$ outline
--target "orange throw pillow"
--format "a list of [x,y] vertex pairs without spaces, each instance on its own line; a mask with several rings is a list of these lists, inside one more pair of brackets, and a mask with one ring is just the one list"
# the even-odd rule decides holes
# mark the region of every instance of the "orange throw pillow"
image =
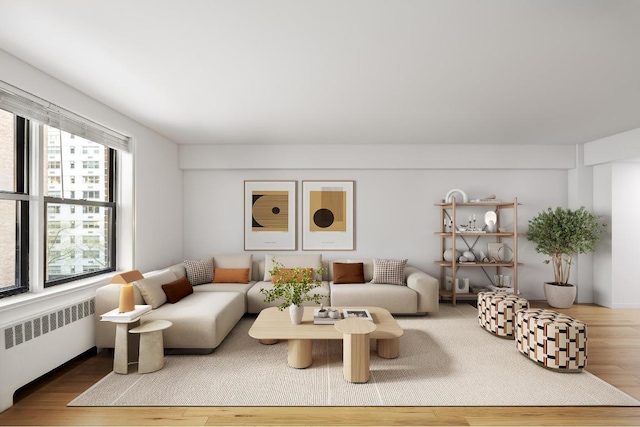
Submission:
[[214,276],[213,283],[236,283],[247,284],[249,281],[249,268],[230,269],[224,268],[214,268]]
[[308,271],[308,277],[315,280],[313,273],[313,268],[299,268],[297,277],[293,275],[295,275],[295,269],[289,268],[281,268],[278,275],[272,275],[272,283],[276,284],[275,283],[279,281],[282,276],[282,281],[288,282],[292,281],[294,278],[300,280],[304,277],[304,271]]
[[193,287],[187,277],[183,277],[167,284],[162,285],[162,289],[167,297],[167,302],[171,303],[175,303],[179,301],[185,297],[193,293]]
[[364,274],[364,267],[363,263],[343,263],[333,262],[333,268],[334,284],[346,284],[365,283]]

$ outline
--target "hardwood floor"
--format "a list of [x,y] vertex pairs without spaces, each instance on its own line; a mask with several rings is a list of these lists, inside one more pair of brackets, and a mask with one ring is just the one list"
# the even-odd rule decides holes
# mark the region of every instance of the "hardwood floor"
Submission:
[[[0,425],[263,425],[473,425],[477,426],[530,425],[640,425],[640,407],[393,407],[158,407],[124,408],[95,407],[91,408],[67,407],[66,404],[112,370],[112,359],[107,353],[95,355],[85,355],[19,392],[14,406],[0,414]],[[588,371],[640,400],[640,310],[614,310],[592,305],[575,305],[571,309],[560,310],[587,323],[589,336]],[[532,303],[536,307],[545,307],[544,303]]]

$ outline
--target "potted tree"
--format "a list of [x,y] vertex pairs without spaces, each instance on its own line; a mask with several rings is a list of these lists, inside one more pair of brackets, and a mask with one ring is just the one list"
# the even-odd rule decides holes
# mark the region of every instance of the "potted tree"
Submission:
[[552,307],[561,308],[570,308],[576,297],[576,287],[568,282],[574,254],[590,253],[595,251],[595,245],[606,225],[599,222],[600,216],[591,213],[583,207],[577,210],[565,209],[557,206],[556,209],[549,208],[541,212],[529,221],[526,237],[530,241],[536,244],[536,251],[551,257],[543,262],[552,265],[554,273],[554,281],[544,283],[545,295],[548,302]]
[[273,288],[269,289],[261,288],[260,291],[265,297],[264,302],[269,303],[276,301],[280,302],[277,307],[281,311],[288,307],[290,312],[291,320],[293,324],[301,324],[304,311],[302,304],[307,301],[312,301],[319,305],[323,296],[317,293],[310,294],[311,291],[323,283],[316,279],[316,274],[320,275],[324,272],[321,266],[315,270],[312,268],[286,268],[274,258],[272,258],[273,263],[273,267],[269,272],[272,277]]

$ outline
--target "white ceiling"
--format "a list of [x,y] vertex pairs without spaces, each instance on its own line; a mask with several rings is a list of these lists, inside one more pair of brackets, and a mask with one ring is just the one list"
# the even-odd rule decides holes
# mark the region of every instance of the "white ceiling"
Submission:
[[640,127],[640,0],[534,0],[218,0],[0,0],[0,48],[179,143],[390,143],[577,144]]

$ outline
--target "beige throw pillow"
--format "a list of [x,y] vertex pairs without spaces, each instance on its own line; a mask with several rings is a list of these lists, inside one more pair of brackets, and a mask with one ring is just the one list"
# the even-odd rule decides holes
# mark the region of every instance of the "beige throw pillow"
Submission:
[[175,281],[177,277],[174,273],[168,270],[165,270],[159,273],[134,282],[134,285],[137,287],[141,294],[145,303],[152,306],[152,309],[156,309],[166,303],[167,297],[162,287],[162,285]]

